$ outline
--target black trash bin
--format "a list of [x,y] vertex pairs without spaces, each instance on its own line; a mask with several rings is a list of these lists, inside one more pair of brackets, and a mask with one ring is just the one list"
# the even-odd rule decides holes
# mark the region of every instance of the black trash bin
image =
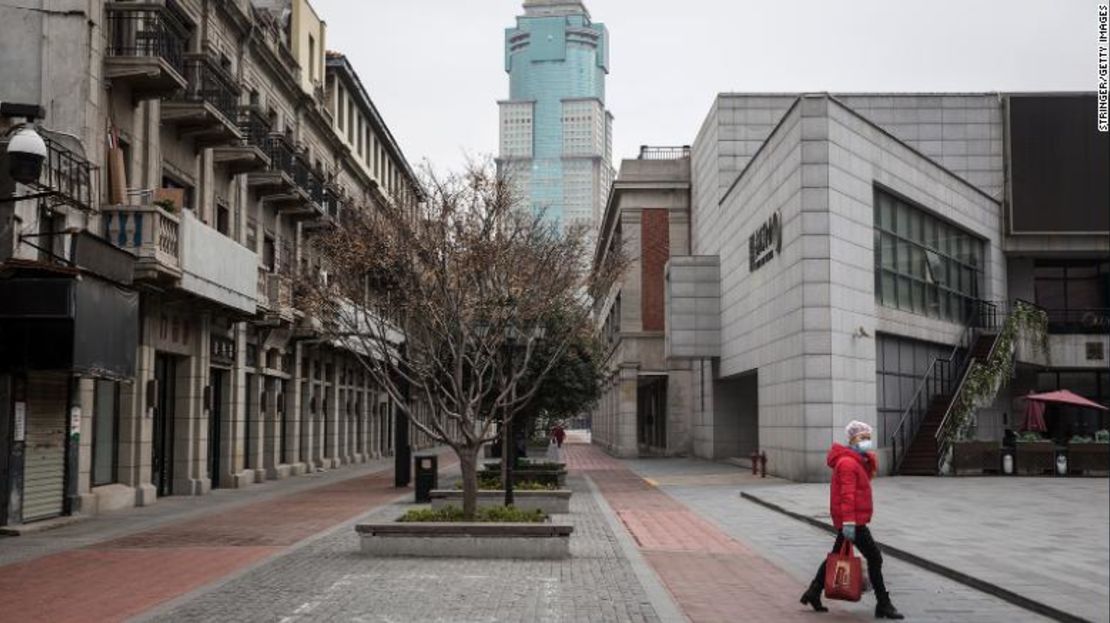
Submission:
[[431,491],[438,488],[438,456],[434,455],[414,455],[415,489],[415,501],[418,503],[431,503]]

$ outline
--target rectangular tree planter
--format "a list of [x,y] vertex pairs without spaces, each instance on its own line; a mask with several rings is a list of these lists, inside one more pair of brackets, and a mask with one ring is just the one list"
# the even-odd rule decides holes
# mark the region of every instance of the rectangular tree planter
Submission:
[[1068,447],[1067,454],[1069,472],[1095,476],[1110,476],[1110,444],[1104,443],[1071,443]]
[[[535,482],[545,485],[553,485],[562,488],[566,486],[567,470],[545,470],[513,469],[513,480],[514,484],[522,482]],[[480,478],[500,478],[500,469],[496,470],[483,470],[478,472]]]
[[1016,443],[1015,458],[1016,472],[1020,475],[1037,476],[1046,474],[1051,475],[1055,469],[1055,457],[1056,447],[1054,443],[1036,442]]
[[953,468],[955,475],[981,475],[985,473],[1001,473],[1001,449],[998,442],[990,441],[960,441],[952,444],[953,450]]
[[562,559],[570,556],[570,536],[574,529],[571,525],[541,523],[408,523],[393,522],[384,524],[360,524],[356,526],[362,553],[383,557],[442,557],[492,559]]
[[[514,491],[514,506],[519,509],[529,511],[538,509],[549,515],[570,513],[569,504],[572,492],[569,488],[558,490],[522,491]],[[449,505],[462,508],[463,492],[459,490],[432,490],[431,495],[433,509],[439,509]],[[480,508],[503,505],[504,500],[504,490],[479,490],[478,495],[478,504]]]

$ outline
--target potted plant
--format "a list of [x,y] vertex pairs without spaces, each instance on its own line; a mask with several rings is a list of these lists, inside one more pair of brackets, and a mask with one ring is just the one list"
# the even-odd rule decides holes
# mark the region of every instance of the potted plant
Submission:
[[1037,475],[1052,474],[1055,468],[1055,445],[1051,439],[1044,439],[1038,432],[1028,431],[1017,436],[1015,458],[1016,470],[1019,475]]
[[177,207],[173,200],[169,199],[160,199],[152,202],[152,204],[162,209],[168,213],[173,214],[177,213]]
[[958,475],[981,475],[985,473],[999,473],[1001,469],[1001,451],[999,443],[995,441],[961,440],[953,443],[953,474]]
[[1095,433],[1094,437],[1077,436],[1072,438],[1067,448],[1069,472],[1095,476],[1110,476],[1110,430],[1100,430]]

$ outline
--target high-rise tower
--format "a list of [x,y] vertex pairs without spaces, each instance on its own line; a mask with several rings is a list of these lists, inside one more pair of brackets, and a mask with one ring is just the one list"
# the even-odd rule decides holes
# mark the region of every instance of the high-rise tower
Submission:
[[580,0],[524,0],[524,14],[505,33],[505,68],[510,77],[510,99],[500,101],[500,144],[499,167],[511,175],[521,193],[535,210],[543,210],[546,216],[563,225],[587,224],[595,234],[614,175],[611,163],[612,117],[605,107],[605,79],[609,69],[608,32],[602,24],[591,22],[589,12]]

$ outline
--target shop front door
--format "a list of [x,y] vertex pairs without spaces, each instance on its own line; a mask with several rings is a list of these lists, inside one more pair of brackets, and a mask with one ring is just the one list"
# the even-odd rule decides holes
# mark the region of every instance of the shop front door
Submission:
[[153,427],[152,450],[152,483],[155,487],[159,497],[172,495],[173,475],[174,426],[176,391],[176,359],[170,356],[159,354],[155,360],[155,376],[157,391]]
[[212,488],[221,488],[221,458],[224,400],[224,385],[227,374],[226,370],[211,367],[209,380],[210,390],[210,401],[208,418],[208,474]]

